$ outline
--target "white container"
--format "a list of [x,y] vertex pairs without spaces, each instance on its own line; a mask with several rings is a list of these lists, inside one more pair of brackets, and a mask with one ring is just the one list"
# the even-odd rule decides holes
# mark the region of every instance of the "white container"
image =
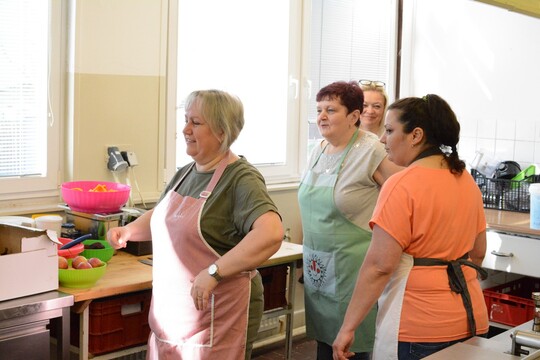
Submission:
[[540,183],[534,183],[529,185],[530,199],[530,228],[540,230]]
[[62,217],[58,215],[43,215],[45,216],[40,216],[35,219],[36,227],[39,229],[47,230],[51,230],[55,231],[57,236],[61,236],[61,228],[63,221],[63,217]]

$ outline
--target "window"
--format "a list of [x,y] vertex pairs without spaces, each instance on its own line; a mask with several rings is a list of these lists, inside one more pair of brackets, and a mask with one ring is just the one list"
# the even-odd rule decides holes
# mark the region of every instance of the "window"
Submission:
[[334,81],[343,80],[347,81],[365,79],[382,81],[386,83],[386,91],[391,98],[394,90],[397,52],[396,48],[398,7],[397,0],[313,0],[312,11],[311,70],[311,78],[314,94],[309,100],[308,112],[309,130],[308,136],[311,145],[320,138],[316,122],[316,106],[315,95],[320,88]]
[[183,100],[192,90],[214,88],[224,90],[239,96],[244,105],[245,125],[238,139],[231,147],[234,152],[245,156],[252,163],[257,166],[269,181],[297,175],[298,165],[298,142],[300,125],[298,121],[299,85],[298,77],[301,57],[301,11],[299,1],[264,1],[242,0],[219,1],[211,0],[179,0],[177,76],[177,133],[176,162],[177,168],[192,160],[185,153],[185,146],[182,131],[184,124]]
[[0,4],[0,204],[16,208],[23,198],[58,196],[59,145],[60,101],[60,73],[61,1],[23,0],[2,0]]
[[319,88],[335,80],[358,80],[362,78],[384,81],[387,85],[387,93],[392,94],[395,75],[397,7],[397,0],[333,0],[291,1],[233,0],[229,1],[203,0],[198,1],[178,0],[177,57],[169,64],[175,63],[176,101],[176,168],[192,160],[186,154],[182,131],[184,124],[183,99],[194,89],[218,88],[238,95],[245,105],[246,125],[231,150],[243,155],[261,171],[269,184],[297,181],[306,163],[309,143],[313,143],[320,137],[316,124],[315,95]]

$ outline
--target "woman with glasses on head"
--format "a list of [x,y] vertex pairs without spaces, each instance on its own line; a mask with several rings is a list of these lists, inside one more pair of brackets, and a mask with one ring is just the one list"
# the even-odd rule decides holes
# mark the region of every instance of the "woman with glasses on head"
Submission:
[[[346,308],[351,296],[358,271],[371,239],[371,233],[368,224],[378,196],[380,187],[388,177],[401,169],[388,160],[383,146],[374,134],[359,129],[364,97],[358,82],[339,81],[323,87],[317,94],[317,124],[323,139],[313,150],[299,189],[299,201],[304,235],[303,246],[305,303],[307,336],[317,340],[317,360],[332,359],[332,343],[344,318]],[[352,347],[357,353],[353,359],[368,359],[373,348],[376,308],[371,308],[369,318],[358,331],[361,335]]]
[[383,186],[373,215],[369,223],[373,231],[373,238],[358,277],[355,288],[340,331],[333,344],[334,360],[346,360],[354,350],[351,345],[358,341],[355,329],[369,317],[372,308],[378,300],[377,326],[373,360],[386,359],[410,360],[424,358],[446,347],[474,336],[486,334],[489,327],[487,311],[477,273],[487,275],[481,266],[486,250],[486,223],[481,193],[473,178],[465,169],[465,164],[459,157],[457,151],[460,126],[454,113],[446,101],[436,95],[428,95],[421,98],[412,97],[399,100],[389,106],[385,121],[385,132],[381,139],[391,161],[406,168],[388,179]]
[[385,83],[381,81],[364,80],[359,81],[360,86],[364,93],[364,106],[360,118],[360,127],[362,130],[369,131],[375,134],[379,137],[383,135],[384,129],[384,119],[386,107],[388,101],[388,97],[385,91]]

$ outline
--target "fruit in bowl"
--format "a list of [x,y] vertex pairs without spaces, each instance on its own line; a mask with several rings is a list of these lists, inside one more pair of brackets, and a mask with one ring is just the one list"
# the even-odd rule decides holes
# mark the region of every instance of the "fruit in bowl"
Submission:
[[104,262],[110,261],[115,251],[113,247],[105,240],[88,239],[83,242],[84,249],[81,254],[87,258],[97,258]]
[[83,261],[79,263],[78,264],[76,267],[77,270],[82,269],[91,269],[94,267],[87,261]]
[[85,256],[79,255],[72,259],[71,265],[74,269],[78,269],[80,264],[88,261],[86,257]]
[[[89,288],[95,285],[100,278],[105,274],[106,270],[107,264],[96,258],[87,259],[83,256],[79,256],[67,262],[72,264],[67,269],[59,268],[59,285],[68,288]],[[95,266],[91,265],[95,263]]]
[[95,242],[88,244],[84,244],[84,248],[87,249],[105,249],[105,245],[103,243],[99,242]]
[[68,261],[65,257],[59,256],[58,259],[58,268],[61,269],[68,269],[69,265]]
[[92,267],[93,268],[104,266],[105,262],[104,262],[97,258],[90,258],[88,261],[88,265],[89,263]]
[[86,213],[117,213],[128,201],[131,189],[129,185],[119,183],[102,181],[74,181],[62,183],[61,190],[63,199],[71,210]]

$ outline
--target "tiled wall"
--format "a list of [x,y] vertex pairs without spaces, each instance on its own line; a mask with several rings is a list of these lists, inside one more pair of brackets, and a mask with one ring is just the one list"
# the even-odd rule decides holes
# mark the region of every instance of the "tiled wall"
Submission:
[[484,150],[485,154],[501,160],[513,160],[519,162],[522,168],[535,163],[540,165],[540,109],[538,105],[540,76],[539,66],[540,60],[540,19],[477,1],[461,0],[413,0],[404,2],[402,62],[400,96],[421,96],[428,93],[440,95],[450,104],[457,116],[462,128],[458,154],[469,164],[473,161],[477,150]]
[[482,150],[486,154],[502,160],[513,160],[518,162],[523,168],[531,164],[540,164],[540,121],[523,119],[517,120],[506,119],[496,120],[485,119],[481,120],[467,120],[460,120],[461,128],[461,136],[459,146],[459,152],[461,157],[465,159],[468,165],[473,161],[477,150]]

